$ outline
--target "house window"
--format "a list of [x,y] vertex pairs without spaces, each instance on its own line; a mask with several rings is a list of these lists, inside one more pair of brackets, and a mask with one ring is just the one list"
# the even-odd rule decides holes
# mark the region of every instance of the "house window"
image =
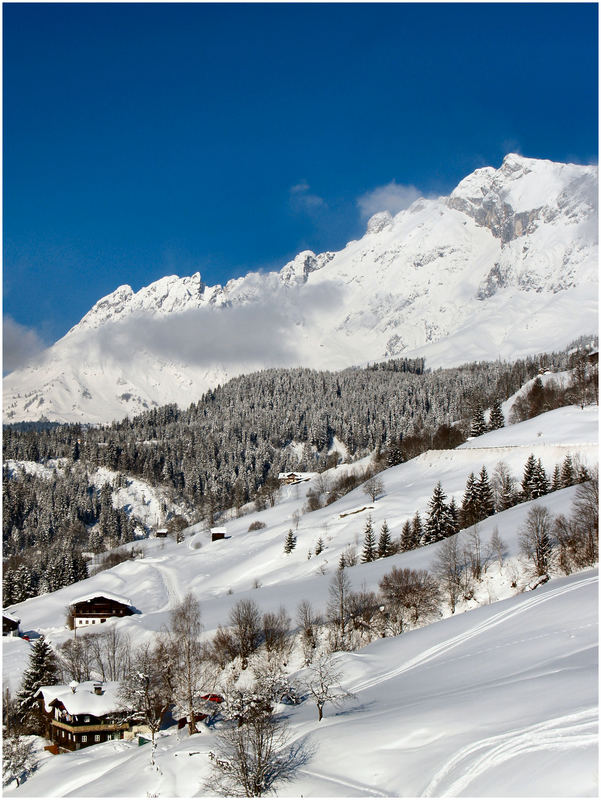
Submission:
[[90,721],[90,716],[86,715],[84,718],[84,723],[89,723]]
[[106,622],[106,621],[105,617],[104,619],[101,619],[100,622],[102,623]]
[[82,735],[81,738],[82,743],[87,742],[87,735]]
[[100,742],[101,737],[100,734],[95,734],[94,738],[95,742]]

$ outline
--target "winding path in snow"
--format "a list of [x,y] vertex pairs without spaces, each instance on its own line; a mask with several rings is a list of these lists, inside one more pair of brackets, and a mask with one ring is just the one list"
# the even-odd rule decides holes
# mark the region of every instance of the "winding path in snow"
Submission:
[[439,770],[425,789],[422,796],[456,796],[464,792],[473,780],[495,767],[517,756],[538,751],[567,750],[583,747],[596,747],[598,738],[597,734],[598,720],[597,709],[593,707],[582,711],[557,717],[535,724],[477,741],[462,748],[445,764]]
[[377,797],[390,797],[390,794],[379,790],[367,785],[347,780],[318,772],[302,769],[298,772],[321,780],[330,782],[343,787],[361,792],[362,796],[366,794]]
[[168,611],[180,603],[182,599],[182,594],[179,587],[179,580],[175,568],[166,565],[165,562],[169,561],[169,556],[160,556],[147,558],[143,562],[144,566],[150,565],[159,573],[168,596],[167,602],[159,611]]
[[366,679],[354,685],[350,690],[355,694],[379,685],[408,671],[421,666],[445,654],[456,647],[530,610],[539,605],[550,601],[570,592],[575,591],[598,581],[598,576],[593,576],[576,581],[568,585],[546,591],[522,602],[518,605],[507,608],[489,617],[468,630],[430,648],[392,670]]

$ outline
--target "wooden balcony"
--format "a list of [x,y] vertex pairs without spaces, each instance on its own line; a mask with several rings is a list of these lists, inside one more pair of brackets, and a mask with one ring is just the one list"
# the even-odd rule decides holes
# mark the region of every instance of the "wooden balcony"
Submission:
[[129,729],[129,723],[112,723],[80,724],[70,724],[53,719],[51,722],[52,726],[74,733],[102,732],[104,731],[109,732]]

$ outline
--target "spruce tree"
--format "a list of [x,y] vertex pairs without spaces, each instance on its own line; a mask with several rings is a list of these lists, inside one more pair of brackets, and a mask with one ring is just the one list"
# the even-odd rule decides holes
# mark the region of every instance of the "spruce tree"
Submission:
[[422,543],[423,533],[423,526],[419,512],[416,512],[412,521],[412,537],[413,545],[412,549],[419,547]]
[[415,546],[411,521],[406,520],[402,527],[400,541],[400,546],[402,551],[405,552],[412,550]]
[[536,490],[536,472],[537,464],[534,454],[531,453],[526,462],[524,469],[522,481],[522,495],[524,500],[531,500],[535,495],[533,494]]
[[475,491],[478,510],[478,520],[484,519],[490,516],[494,513],[494,498],[487,471],[484,465],[481,470],[475,486]]
[[476,492],[476,480],[473,471],[468,477],[464,493],[460,515],[461,527],[467,528],[475,524],[479,520],[478,511],[478,502]]
[[562,488],[562,484],[560,467],[556,464],[554,468],[551,484],[551,492],[556,491]]
[[446,499],[446,495],[443,490],[440,482],[438,482],[435,487],[429,503],[428,515],[422,541],[426,545],[446,538],[449,534],[449,530],[452,529],[452,521]]
[[296,537],[292,529],[289,529],[285,540],[284,549],[284,553],[289,554],[296,546]]
[[537,498],[549,493],[549,482],[540,458],[539,458],[536,463],[533,486],[532,499]]
[[365,535],[364,539],[363,550],[361,558],[361,562],[364,563],[370,562],[375,560],[377,556],[377,551],[375,535],[373,529],[371,516],[368,516],[364,531]]
[[495,397],[491,410],[489,422],[488,429],[492,431],[504,427],[505,423],[504,415],[503,415],[501,407],[501,403],[499,399]]
[[575,473],[571,456],[568,452],[563,461],[561,471],[561,486],[565,488],[573,485],[575,481]]
[[32,732],[39,733],[39,707],[38,700],[33,697],[41,686],[57,684],[58,672],[55,654],[42,634],[34,643],[31,650],[28,667],[23,677],[21,688],[17,695],[17,702],[19,706],[19,715],[22,723]]
[[378,558],[384,558],[392,554],[392,541],[389,527],[385,519],[382,525],[378,543]]
[[452,497],[448,506],[451,524],[450,524],[447,536],[453,535],[459,532],[460,528],[459,519],[459,510],[457,507],[456,502],[454,497]]
[[320,554],[324,549],[324,546],[323,539],[320,537],[317,542],[315,548],[315,554],[316,556]]
[[480,404],[477,404],[474,410],[470,430],[470,436],[473,437],[479,436],[486,432],[486,425],[482,408]]

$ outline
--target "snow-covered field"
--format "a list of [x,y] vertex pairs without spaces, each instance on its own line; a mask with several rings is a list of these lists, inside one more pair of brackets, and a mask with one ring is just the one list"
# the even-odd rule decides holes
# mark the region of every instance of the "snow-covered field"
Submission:
[[[504,566],[491,563],[474,599],[436,623],[393,639],[382,640],[341,658],[344,686],[354,692],[356,700],[317,724],[316,710],[308,701],[287,712],[293,734],[314,753],[292,783],[278,793],[297,796],[588,795],[597,794],[597,572],[555,578],[533,592],[515,594],[528,583],[525,567],[519,563],[519,530],[532,503],[525,502],[478,525],[485,552],[496,527],[506,546]],[[287,530],[295,528],[294,513],[303,509],[311,482],[283,488],[276,507],[228,521],[226,539],[211,543],[209,532],[196,525],[180,545],[170,540],[144,540],[144,558],[128,562],[52,594],[28,600],[9,609],[21,619],[21,630],[43,632],[54,645],[73,635],[65,628],[65,608],[73,599],[93,590],[128,596],[141,613],[112,623],[130,634],[134,644],[165,626],[170,610],[190,590],[200,599],[206,636],[227,620],[231,606],[242,598],[252,598],[264,612],[284,606],[293,619],[299,602],[308,599],[316,610],[325,610],[330,583],[341,553],[351,544],[361,550],[366,517],[371,514],[376,535],[385,519],[397,538],[405,520],[425,511],[436,481],[460,503],[467,476],[485,466],[490,474],[501,459],[520,481],[524,464],[531,451],[549,471],[569,453],[589,466],[598,463],[597,431],[598,409],[569,407],[478,437],[456,451],[431,451],[380,474],[385,490],[372,504],[360,487],[324,509],[299,516],[296,549],[286,556],[283,547]],[[46,761],[22,787],[6,792],[31,796],[189,796],[202,793],[213,733],[206,732],[191,739],[172,730],[161,738],[159,759],[162,775],[149,769],[146,749],[115,741]],[[440,543],[346,570],[354,589],[374,589],[391,567],[432,568]],[[5,639],[3,681],[14,690],[18,686],[30,647],[20,639]],[[554,514],[569,514],[577,488],[570,487],[537,500]],[[320,537],[326,546],[318,557],[313,552]],[[258,519],[266,524],[262,530],[247,530]],[[373,509],[345,516],[347,512],[368,505]]]

